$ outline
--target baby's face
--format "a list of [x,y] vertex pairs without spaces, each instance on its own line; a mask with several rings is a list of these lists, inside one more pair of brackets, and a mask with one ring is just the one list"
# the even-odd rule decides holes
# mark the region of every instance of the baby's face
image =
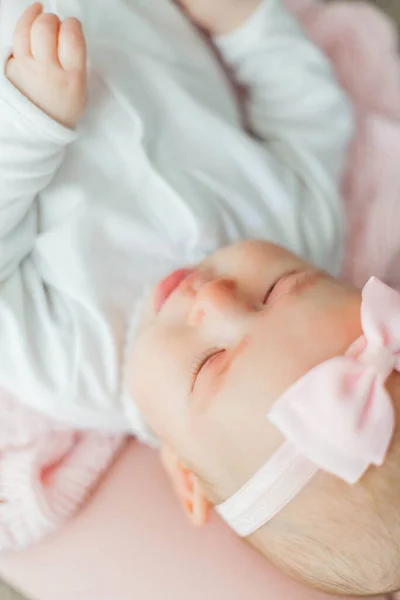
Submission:
[[335,355],[342,354],[361,333],[359,310],[360,293],[341,284],[290,253],[272,244],[256,242],[246,242],[220,250],[193,271],[176,273],[159,284],[151,300],[135,348],[133,375],[134,391],[141,409],[156,434],[190,464],[204,464],[204,468],[226,473],[226,493],[231,493],[252,474],[282,441],[266,417],[270,408],[283,391],[314,366]]

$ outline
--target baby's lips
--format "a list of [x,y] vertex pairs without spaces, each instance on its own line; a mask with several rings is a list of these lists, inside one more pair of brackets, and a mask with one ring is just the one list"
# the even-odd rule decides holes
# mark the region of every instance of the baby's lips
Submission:
[[171,273],[161,281],[158,285],[155,293],[154,306],[156,314],[160,312],[165,303],[171,295],[190,275],[194,273],[194,269],[189,269],[180,269]]

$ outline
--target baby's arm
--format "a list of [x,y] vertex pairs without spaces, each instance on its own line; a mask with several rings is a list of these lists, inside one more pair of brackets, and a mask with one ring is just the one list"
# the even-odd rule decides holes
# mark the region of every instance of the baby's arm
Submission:
[[69,290],[60,290],[46,283],[46,253],[36,250],[43,242],[44,235],[40,227],[40,193],[51,181],[62,162],[67,145],[78,137],[73,128],[84,110],[86,91],[86,53],[85,42],[80,25],[74,18],[61,22],[53,15],[43,15],[41,5],[36,4],[29,7],[21,17],[16,28],[11,56],[7,50],[0,74],[0,366],[0,391],[6,390],[24,404],[47,410],[52,415],[57,414],[53,407],[75,384],[75,371],[88,366],[75,356],[84,344],[85,323],[80,330],[73,300],[69,296]]
[[[287,239],[281,241],[323,268],[338,269],[338,252],[343,232],[343,210],[338,191],[341,176],[346,157],[346,148],[352,133],[353,123],[351,108],[334,75],[329,61],[306,36],[297,21],[287,10],[281,0],[209,0],[207,9],[203,0],[183,0],[187,7],[192,9],[202,25],[209,29],[226,62],[233,68],[237,80],[246,86],[248,92],[247,109],[248,124],[265,148],[268,165],[291,198],[290,210],[283,214],[283,220],[288,222]],[[240,26],[240,16],[247,9],[247,15],[242,15]],[[236,28],[232,32],[235,17]],[[329,256],[330,248],[335,256]],[[200,18],[200,6],[203,12]],[[325,257],[323,249],[327,249]]]
[[19,266],[32,249],[38,230],[36,196],[48,185],[62,162],[66,146],[77,137],[73,129],[84,109],[86,90],[86,71],[85,42],[78,22],[72,19],[61,24],[56,15],[43,15],[41,4],[33,4],[21,17],[16,28],[11,58],[7,52],[0,76],[0,282],[4,282]]
[[[75,428],[99,429],[120,433],[124,431],[142,433],[140,417],[130,396],[124,360],[132,348],[136,322],[139,318],[139,303],[148,285],[159,280],[172,266],[168,247],[140,221],[125,221],[113,213],[112,205],[101,207],[84,202],[65,207],[69,217],[57,219],[51,228],[40,231],[41,204],[49,211],[60,186],[50,187],[46,196],[36,196],[51,180],[63,159],[65,148],[77,135],[71,128],[83,110],[86,90],[85,44],[80,26],[74,19],[61,24],[53,17],[37,20],[42,11],[36,4],[26,12],[20,21],[16,35],[21,32],[21,47],[16,47],[6,73],[20,91],[4,76],[0,83],[0,391],[5,390],[23,404]],[[74,181],[68,182],[64,177],[63,183],[66,201],[74,197]],[[132,255],[136,246],[138,259],[127,262],[126,254]],[[123,251],[124,241],[129,250]],[[68,194],[68,183],[73,191]]]

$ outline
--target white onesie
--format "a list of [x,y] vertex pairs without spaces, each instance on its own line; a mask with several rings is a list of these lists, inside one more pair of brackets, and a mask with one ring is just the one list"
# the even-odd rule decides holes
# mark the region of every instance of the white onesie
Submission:
[[0,388],[16,396],[21,403],[74,427],[141,434],[140,419],[125,380],[143,294],[164,275],[182,265],[195,263],[224,244],[251,237],[277,242],[335,275],[340,271],[343,245],[343,207],[337,190],[347,144],[352,132],[351,110],[326,58],[307,38],[279,0],[265,0],[245,25],[233,34],[214,40],[226,64],[233,68],[237,80],[248,87],[246,118],[255,136],[245,133],[230,85],[210,48],[170,0],[56,0],[44,6],[62,17],[75,16],[82,20],[89,48],[89,105],[77,132],[65,129],[38,110],[5,79],[4,72],[16,19],[31,0],[3,0],[2,9],[0,96]]

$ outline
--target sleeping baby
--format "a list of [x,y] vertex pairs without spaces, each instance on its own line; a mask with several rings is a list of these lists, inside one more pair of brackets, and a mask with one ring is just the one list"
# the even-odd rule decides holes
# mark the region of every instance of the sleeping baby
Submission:
[[11,47],[3,50],[4,73],[0,81],[0,386],[21,404],[74,429],[136,434],[142,440],[161,443],[163,460],[187,512],[197,525],[205,522],[211,504],[234,530],[280,566],[307,583],[332,591],[363,595],[398,589],[398,444],[395,420],[398,394],[399,296],[374,278],[361,293],[337,281],[344,250],[344,210],[338,190],[352,128],[352,112],[328,62],[278,0],[183,2],[188,15],[210,34],[223,63],[246,90],[244,125],[223,68],[183,14],[170,1],[115,1],[111,20],[109,2],[58,0],[57,15],[46,13],[39,3],[26,8],[18,22]]
[[[262,239],[277,243],[332,274],[339,273],[343,256],[344,212],[338,189],[352,127],[351,109],[326,57],[309,40],[279,0],[207,3],[193,3],[194,17],[210,31],[224,63],[232,69],[237,82],[247,87],[248,97],[245,119],[253,133],[246,133],[223,68],[183,14],[167,0],[152,2],[115,0],[110,20],[109,1],[56,2],[61,17],[44,12],[41,3],[28,7],[16,25],[11,48],[4,49],[5,74],[0,81],[0,386],[24,405],[71,427],[146,436],[129,381],[130,360],[143,303],[151,286],[182,265],[196,264],[219,247],[244,239]],[[84,24],[86,42],[80,21],[67,16],[72,8]]]
[[193,269],[179,270],[160,282],[148,302],[132,361],[131,379],[136,398],[154,434],[161,440],[162,459],[183,507],[196,525],[205,524],[211,504],[239,536],[245,537],[268,558],[304,582],[333,593],[357,595],[371,595],[394,591],[400,587],[400,513],[398,500],[400,469],[400,439],[395,423],[400,404],[400,294],[373,277],[361,292],[340,282],[279,246],[263,242],[244,242],[220,250]]

